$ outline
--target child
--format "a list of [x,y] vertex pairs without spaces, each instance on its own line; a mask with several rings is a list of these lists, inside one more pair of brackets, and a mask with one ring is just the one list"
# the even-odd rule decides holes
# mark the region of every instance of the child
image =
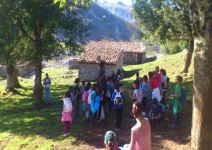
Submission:
[[177,76],[176,79],[176,84],[174,92],[174,94],[172,95],[174,98],[172,102],[173,108],[173,112],[174,118],[172,128],[176,128],[179,117],[179,114],[181,110],[182,106],[182,101],[181,103],[180,99],[182,95],[182,86],[181,84],[183,80],[182,76]]
[[159,73],[158,72],[154,72],[154,73],[153,77],[151,72],[151,76],[152,76],[150,80],[150,85],[152,89],[152,99],[155,98],[158,100],[159,103],[161,100],[160,85],[161,87],[161,78],[160,80],[161,77]]
[[50,104],[54,103],[53,102],[53,99],[50,88],[51,86],[51,80],[48,74],[46,72],[46,78],[44,79],[43,83],[45,90],[45,103]]
[[87,86],[84,88],[84,91],[82,97],[82,106],[83,112],[85,115],[86,120],[88,120],[88,102],[89,88],[91,87]]
[[142,92],[139,87],[139,83],[136,79],[133,83],[133,89],[134,87],[133,95],[131,97],[133,104],[136,100],[137,101],[141,102],[142,100],[143,95]]
[[162,81],[161,82],[162,94],[162,98],[161,103],[166,106],[166,92],[168,88],[169,79],[166,74],[166,70],[162,69],[160,71]]
[[82,81],[82,85],[81,90],[83,95],[84,89],[86,86],[86,82],[84,81]]
[[116,84],[114,92],[112,96],[112,98],[113,108],[115,112],[116,128],[118,130],[119,130],[121,125],[122,119],[123,104],[124,100],[122,92],[120,90],[120,84]]
[[70,98],[68,97],[70,96],[69,91],[67,91],[63,99],[63,108],[61,121],[63,122],[64,126],[64,135],[65,137],[69,135],[70,133],[70,125],[72,121],[72,103]]
[[107,150],[121,150],[121,148],[117,148],[117,139],[116,134],[112,131],[107,131],[104,137],[104,142],[106,149]]
[[107,107],[110,112],[111,110],[111,96],[113,92],[113,83],[110,76],[109,78],[108,76],[107,81],[107,87],[106,96],[108,107]]
[[97,115],[97,110],[98,112],[97,106],[98,108],[97,104],[96,100],[97,102],[99,100],[97,96],[98,90],[98,88],[96,84],[94,84],[92,88],[92,92],[89,94],[89,98],[87,99],[91,99],[89,101],[90,105],[91,115],[91,125],[93,125],[96,119]]
[[147,103],[147,99],[149,92],[149,88],[148,79],[147,75],[144,75],[143,77],[143,81],[140,88],[143,94],[142,103],[144,112],[146,112],[147,108],[146,109],[147,105],[146,107]]
[[78,118],[79,111],[80,105],[80,94],[81,94],[79,85],[80,81],[79,78],[76,78],[75,80],[75,84],[74,89],[76,96],[76,101],[74,106],[75,110],[75,116],[74,114],[75,119]]
[[155,122],[159,121],[162,117],[162,106],[161,106],[156,98],[153,98],[153,101],[150,113],[150,119],[154,121]]

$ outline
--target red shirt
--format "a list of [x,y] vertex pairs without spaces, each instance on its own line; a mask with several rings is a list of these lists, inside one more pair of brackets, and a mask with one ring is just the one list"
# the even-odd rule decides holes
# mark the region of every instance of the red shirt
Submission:
[[161,77],[160,73],[156,73],[152,78],[150,81],[151,88],[154,89],[160,87],[161,83]]

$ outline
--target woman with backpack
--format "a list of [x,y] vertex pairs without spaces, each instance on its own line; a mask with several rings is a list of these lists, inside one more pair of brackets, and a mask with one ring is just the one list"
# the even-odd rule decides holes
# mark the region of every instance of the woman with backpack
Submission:
[[114,92],[112,95],[112,101],[113,107],[115,114],[115,119],[117,132],[119,130],[121,125],[122,119],[123,104],[124,98],[123,99],[123,94],[120,90],[120,84],[116,84]]

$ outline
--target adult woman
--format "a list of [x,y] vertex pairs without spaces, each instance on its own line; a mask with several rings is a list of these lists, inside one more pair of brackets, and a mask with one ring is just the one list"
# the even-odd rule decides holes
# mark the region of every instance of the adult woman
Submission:
[[142,117],[144,116],[141,115],[142,109],[142,104],[140,102],[136,101],[133,105],[132,111],[133,115],[136,120],[136,125],[133,125],[135,126],[131,128],[131,141],[129,145],[128,146],[128,150],[151,150],[151,130],[150,125],[148,119]]

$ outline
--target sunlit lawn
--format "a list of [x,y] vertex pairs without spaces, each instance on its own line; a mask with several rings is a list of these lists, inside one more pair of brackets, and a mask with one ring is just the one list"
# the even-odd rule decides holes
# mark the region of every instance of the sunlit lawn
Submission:
[[[71,128],[72,134],[67,139],[62,136],[63,131],[63,127],[60,121],[60,115],[62,107],[62,103],[61,98],[70,85],[73,84],[74,79],[77,77],[77,70],[69,70],[65,67],[61,68],[50,68],[44,69],[43,73],[48,72],[52,80],[52,92],[55,100],[55,104],[51,106],[41,110],[34,110],[33,105],[32,91],[33,79],[31,78],[19,78],[20,82],[24,89],[18,89],[19,94],[6,93],[4,89],[5,84],[5,80],[3,79],[0,80],[0,127],[0,149],[9,149],[13,150],[18,149],[65,149],[92,149],[86,146],[84,148],[82,139],[87,135],[83,134],[91,128],[83,121],[82,117],[73,124]],[[163,57],[156,61],[152,62],[142,65],[129,65],[124,67],[126,77],[123,81],[125,89],[126,94],[130,89],[131,83],[135,78],[134,74],[139,71],[142,76],[150,71],[154,69],[155,66],[160,66],[167,70],[168,75],[173,83],[175,79],[175,76],[180,73],[183,62],[183,57],[184,53],[180,53],[175,55]],[[185,79],[184,85],[189,93],[189,97],[191,100],[192,88],[192,76],[189,74],[181,74]],[[125,117],[127,117],[127,112],[131,106],[127,105],[125,111]],[[109,119],[106,124],[111,124],[111,119]],[[190,72],[193,72],[192,66],[191,68]],[[86,145],[90,145],[87,142]]]

